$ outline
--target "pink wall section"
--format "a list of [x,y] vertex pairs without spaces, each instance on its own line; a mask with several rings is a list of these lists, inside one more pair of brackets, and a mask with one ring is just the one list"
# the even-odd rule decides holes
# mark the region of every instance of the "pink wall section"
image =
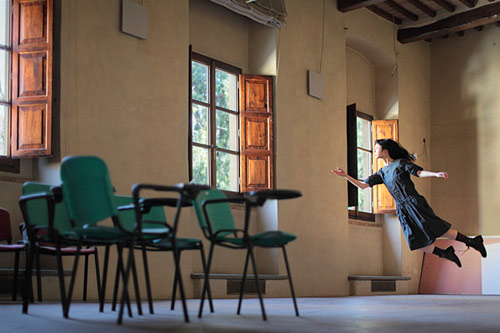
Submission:
[[496,294],[495,287],[488,285],[500,281],[500,267],[498,267],[496,258],[500,259],[500,237],[489,237],[485,239],[485,245],[488,252],[488,257],[484,260],[479,253],[472,248],[467,250],[465,244],[458,242],[444,239],[440,239],[435,242],[435,246],[445,249],[452,244],[455,249],[455,252],[462,264],[461,269],[452,262],[427,253],[424,256],[422,271],[419,289],[419,293],[428,294],[475,294],[479,295],[484,294]]

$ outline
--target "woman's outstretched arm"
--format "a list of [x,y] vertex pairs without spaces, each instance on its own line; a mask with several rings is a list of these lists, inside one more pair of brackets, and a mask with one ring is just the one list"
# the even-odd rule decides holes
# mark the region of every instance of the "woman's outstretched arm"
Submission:
[[448,174],[445,172],[434,172],[422,170],[417,172],[418,177],[424,178],[427,177],[448,178]]
[[350,176],[344,172],[344,170],[343,170],[339,168],[335,169],[331,169],[331,172],[334,174],[345,178],[351,183],[357,187],[361,189],[365,189],[371,186],[368,185],[368,184],[361,181]]

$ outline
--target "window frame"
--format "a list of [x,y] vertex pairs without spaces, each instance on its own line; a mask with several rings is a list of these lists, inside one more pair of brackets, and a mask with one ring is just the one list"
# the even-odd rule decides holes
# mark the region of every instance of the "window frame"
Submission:
[[[189,55],[189,137],[188,143],[189,173],[189,180],[192,181],[193,177],[193,147],[198,147],[209,150],[209,186],[216,188],[217,180],[216,166],[217,162],[216,156],[217,152],[223,152],[237,156],[238,166],[238,191],[234,191],[219,189],[227,194],[232,195],[241,193],[241,187],[240,170],[241,172],[240,157],[241,152],[240,145],[240,117],[239,94],[239,75],[242,74],[242,69],[237,67],[192,51],[190,46]],[[216,146],[216,116],[217,110],[229,113],[238,117],[238,136],[237,141],[238,153],[227,149]],[[216,68],[235,75],[237,80],[236,94],[236,105],[237,111],[224,108],[216,105],[215,94],[215,80]],[[208,103],[193,100],[192,93],[192,62],[195,61],[201,63],[209,67],[209,74]],[[192,122],[193,104],[203,106],[208,108],[209,125],[208,134],[208,144],[193,143]]]
[[[373,193],[372,196],[372,200],[369,201],[372,207],[372,213],[362,212],[358,210],[359,206],[359,202],[358,200],[358,205],[354,206],[354,209],[348,209],[348,215],[350,219],[366,221],[371,222],[375,222],[375,217],[373,203]],[[370,128],[370,142],[372,142],[372,149],[368,150],[359,146],[356,141],[356,154],[360,150],[371,153],[370,160],[372,164],[372,173],[373,171],[373,143],[372,122],[374,119],[374,117],[368,114],[361,112],[356,109],[355,113],[356,119],[359,118],[369,121],[370,123],[369,130]],[[351,145],[353,143],[348,140],[348,145]],[[357,132],[355,136],[357,138]],[[350,189],[348,186],[348,192]],[[359,200],[359,195],[357,199]]]
[[11,158],[10,154],[11,146],[11,134],[10,123],[12,115],[12,66],[13,58],[12,60],[13,50],[12,43],[13,21],[12,16],[13,14],[12,1],[9,1],[9,11],[7,14],[8,25],[9,29],[9,33],[7,34],[9,38],[8,45],[0,44],[0,48],[8,53],[9,62],[6,70],[8,73],[8,79],[6,93],[7,100],[0,100],[1,105],[7,106],[8,110],[8,123],[7,134],[8,142],[7,155],[3,156],[0,156],[0,172],[16,173],[20,173],[20,163],[19,159],[15,159]]

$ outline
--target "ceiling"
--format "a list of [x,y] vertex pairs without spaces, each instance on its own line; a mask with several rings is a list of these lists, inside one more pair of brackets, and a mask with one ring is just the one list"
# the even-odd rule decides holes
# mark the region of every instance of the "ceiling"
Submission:
[[485,25],[493,24],[500,28],[500,0],[494,0],[337,0],[337,6],[340,11],[345,12],[362,8],[366,8],[383,18],[395,24],[398,28],[397,38],[400,43],[407,43],[422,40],[430,41],[437,38],[445,38],[462,36],[470,29],[482,30]]

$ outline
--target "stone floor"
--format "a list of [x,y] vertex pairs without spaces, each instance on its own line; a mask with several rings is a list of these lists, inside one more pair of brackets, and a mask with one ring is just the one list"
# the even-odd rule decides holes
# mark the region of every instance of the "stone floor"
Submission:
[[[155,301],[155,315],[135,316],[131,318],[125,317],[123,325],[116,325],[117,314],[111,311],[108,303],[104,313],[99,313],[97,303],[72,303],[69,319],[63,319],[60,303],[50,302],[31,304],[28,315],[21,315],[21,304],[4,301],[0,303],[0,332],[84,332],[99,331],[107,333],[116,332],[297,332],[437,332],[500,332],[500,296],[413,295],[394,296],[341,297],[331,298],[299,298],[298,302],[301,316],[295,318],[291,298],[264,299],[269,321],[264,322],[261,317],[258,299],[246,299],[243,304],[242,315],[235,315],[237,300],[214,300],[216,313],[206,313],[201,320],[196,317],[199,301],[189,299],[188,304],[191,323],[185,324],[179,302],[175,311],[170,311],[168,301]],[[143,307],[147,311],[147,303]]]

